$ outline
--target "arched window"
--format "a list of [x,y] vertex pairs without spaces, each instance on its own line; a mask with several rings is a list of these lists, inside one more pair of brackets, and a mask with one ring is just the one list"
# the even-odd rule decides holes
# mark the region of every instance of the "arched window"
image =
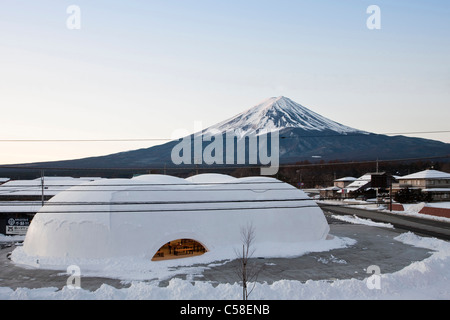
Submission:
[[156,261],[172,259],[176,259],[190,257],[198,255],[201,255],[207,251],[205,247],[200,243],[192,239],[178,239],[169,242],[162,246],[155,254],[152,259],[152,261]]

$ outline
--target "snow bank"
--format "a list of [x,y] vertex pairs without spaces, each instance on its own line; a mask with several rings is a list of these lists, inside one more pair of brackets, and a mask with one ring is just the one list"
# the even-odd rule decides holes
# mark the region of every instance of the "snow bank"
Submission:
[[437,203],[427,203],[427,206],[431,207],[440,208],[450,209],[450,202],[439,202]]
[[406,213],[419,213],[427,204],[423,202],[415,204],[403,204],[405,214]]
[[0,243],[7,243],[16,242],[20,242],[24,241],[25,237],[24,235],[8,235],[0,234]]
[[[262,283],[257,283],[249,299],[262,300],[334,299],[332,300],[351,299],[357,300],[366,299],[428,299],[433,300],[440,299],[445,300],[450,299],[450,246],[448,242],[432,238],[423,238],[409,232],[398,236],[394,240],[435,251],[430,257],[422,261],[415,262],[401,270],[391,274],[380,274],[380,289],[371,289],[368,285],[369,278],[362,280],[353,279],[330,281],[314,281],[310,280],[304,283],[291,280],[280,280],[272,284]],[[85,300],[98,299],[114,299],[191,300],[230,300],[241,299],[242,289],[239,284],[220,284],[216,286],[209,282],[197,281],[193,282],[174,278],[170,281],[168,287],[160,287],[154,282],[133,282],[129,288],[117,289],[105,284],[95,291],[89,291],[81,289],[76,290],[65,287],[61,290],[54,288],[31,289],[19,288],[15,290],[8,288],[0,288],[0,299],[81,299]]]
[[354,215],[353,217],[347,216],[336,215],[332,215],[332,217],[338,220],[339,220],[355,224],[360,224],[378,227],[390,228],[394,228],[393,224],[375,222],[369,219],[363,219]]
[[443,208],[445,209],[450,208],[450,202],[444,202],[428,203],[422,202],[415,204],[403,204],[404,211],[394,211],[390,212],[389,210],[382,210],[385,212],[389,212],[393,214],[401,215],[412,216],[424,219],[434,220],[438,221],[449,222],[450,224],[450,218],[432,215],[428,215],[419,212],[424,208],[428,207],[437,208]]

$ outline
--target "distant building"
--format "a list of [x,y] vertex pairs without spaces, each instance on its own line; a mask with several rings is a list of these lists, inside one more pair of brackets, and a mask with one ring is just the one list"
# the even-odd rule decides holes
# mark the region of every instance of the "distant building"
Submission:
[[387,189],[391,187],[392,185],[398,181],[398,177],[396,176],[391,175],[385,172],[379,172],[375,173],[371,173],[371,188]]
[[398,184],[399,189],[405,188],[416,189],[420,189],[426,193],[431,194],[433,201],[450,201],[450,174],[445,172],[434,170],[425,170],[420,172],[415,173],[398,178],[399,183]]
[[345,188],[350,184],[357,180],[357,178],[351,177],[345,177],[338,179],[334,180],[334,186],[329,187],[320,189],[320,198],[323,199],[332,199],[341,198],[345,197]]
[[341,196],[342,189],[338,187],[334,186],[332,187],[331,187],[320,189],[320,198],[323,199],[331,199],[340,198]]
[[400,187],[425,188],[446,188],[444,187],[450,188],[450,174],[443,172],[435,170],[426,170],[401,177],[398,178]]
[[367,191],[365,190],[371,187],[371,183],[372,175],[371,173],[366,173],[366,174],[360,177],[353,182],[347,185],[346,189],[346,193],[361,191]]
[[0,201],[41,201],[43,196],[46,201],[60,192],[68,189],[74,186],[95,180],[102,179],[97,177],[83,177],[79,178],[67,177],[60,177],[44,176],[42,184],[41,177],[33,180],[11,180],[0,185]]
[[350,184],[357,180],[357,178],[353,177],[346,177],[342,178],[334,180],[334,186],[342,189],[347,187]]

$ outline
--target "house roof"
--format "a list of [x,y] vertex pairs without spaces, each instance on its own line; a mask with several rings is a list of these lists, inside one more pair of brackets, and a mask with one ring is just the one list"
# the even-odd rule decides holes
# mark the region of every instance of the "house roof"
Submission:
[[323,191],[336,191],[341,190],[341,188],[332,186],[333,187],[329,187],[321,189],[319,190]]
[[42,202],[40,201],[2,201],[0,207],[0,215],[7,213],[29,213],[34,214],[39,211],[42,207]]
[[446,193],[450,193],[450,188],[425,188],[427,189],[422,189],[423,192],[437,192],[442,193],[442,192]]
[[426,170],[419,172],[408,175],[401,177],[398,178],[398,180],[402,180],[421,179],[450,179],[450,174],[445,172],[434,170]]
[[[0,196],[38,196],[42,194],[41,177],[33,180],[11,180],[1,185],[0,186]],[[100,180],[103,178],[91,177],[74,178],[70,177],[46,177],[44,179],[44,195],[53,196],[72,187],[90,182],[91,181]]]
[[371,182],[371,174],[369,173],[366,174],[360,177],[353,182],[348,185],[346,189],[350,192],[351,191],[355,191],[365,186],[369,183]]
[[354,177],[353,177],[344,177],[339,179],[333,180],[336,182],[341,182],[354,181],[358,179]]

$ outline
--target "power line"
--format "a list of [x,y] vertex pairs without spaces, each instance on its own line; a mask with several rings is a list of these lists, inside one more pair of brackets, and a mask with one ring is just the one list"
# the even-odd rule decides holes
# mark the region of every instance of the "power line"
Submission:
[[[126,201],[122,202],[118,201],[104,202],[94,202],[96,201],[83,202],[79,201],[75,202],[53,202],[55,201],[46,202],[46,206],[50,207],[53,206],[118,206],[131,205],[129,206],[138,205],[178,205],[205,204],[220,204],[243,203],[260,203],[277,202],[281,203],[286,202],[293,202],[314,201],[309,198],[290,198],[284,199],[268,199],[246,200],[216,200],[212,201],[210,200],[182,201]],[[31,204],[23,203],[25,204],[17,203],[11,206],[28,206]],[[0,204],[0,207],[9,205]]]
[[450,133],[450,130],[443,130],[439,131],[423,131],[405,132],[397,132],[385,133],[381,133],[379,134],[389,135],[393,135],[410,134],[429,134],[446,133]]
[[293,206],[275,206],[253,207],[236,207],[214,208],[195,208],[189,209],[185,208],[177,209],[174,208],[170,209],[144,209],[140,210],[136,209],[126,210],[103,210],[79,211],[75,210],[49,211],[38,211],[41,213],[50,214],[73,213],[128,213],[152,213],[175,212],[192,212],[215,211],[233,211],[240,210],[238,211],[249,210],[262,210],[285,209],[312,208],[312,207],[319,208],[316,204],[315,205]]
[[[129,188],[126,189],[119,190],[115,189],[76,189],[56,190],[46,189],[46,195],[54,195],[51,193],[56,191],[61,192],[71,192],[75,193],[90,192],[116,192],[120,191],[135,192],[182,192],[189,192],[202,191],[204,190],[192,189],[144,189],[136,190]],[[23,189],[18,191],[0,190],[5,193],[0,193],[0,199],[2,195],[3,196],[33,196],[39,194],[41,194],[40,190],[34,189],[33,190],[27,189]],[[285,188],[257,189],[258,188],[249,189],[208,189],[204,191],[241,191],[252,191],[256,192],[271,191],[288,191],[291,189]],[[34,190],[36,194],[19,194],[16,192],[32,192]]]
[[[163,186],[185,186],[189,187],[194,186],[206,186],[227,185],[231,185],[232,183],[235,185],[253,185],[284,184],[284,182],[280,181],[256,181],[250,182],[241,181],[234,184],[232,180],[228,183],[224,182],[194,182],[192,183],[187,181],[186,183],[141,183],[138,181],[133,180],[133,183],[126,183],[122,184],[118,183],[112,184],[99,184],[91,185],[80,183],[82,184],[51,184],[45,186],[52,187],[91,187],[96,188],[100,186],[105,187],[133,187],[154,186],[158,187]],[[40,183],[35,185],[16,185],[8,186],[5,184],[2,186],[0,186],[0,191],[2,187],[12,188],[23,188],[32,188],[41,187]],[[100,181],[104,178],[99,179],[95,181]]]
[[[184,192],[207,191],[219,191],[217,192],[226,191],[233,191],[231,192],[240,191],[252,191],[256,192],[275,191],[288,191],[293,189],[283,188],[257,189],[258,188],[248,189],[244,189],[240,188],[236,189],[210,189],[204,190],[200,189],[142,189],[136,190],[129,188],[121,190],[111,189],[76,189],[56,190],[52,190],[46,189],[46,195],[53,196],[52,192],[58,191],[59,192],[71,192],[75,193],[90,192],[121,192],[119,191],[128,192]],[[1,196],[9,197],[20,196],[33,196],[41,194],[39,190],[35,189],[32,190],[28,189],[23,189],[16,191],[2,190],[3,193],[0,194],[0,198],[2,198]],[[30,192],[32,191],[36,191],[36,194],[17,194],[17,192]],[[2,205],[0,202],[0,206]]]
[[[351,207],[356,206],[379,205],[389,205],[389,203],[354,203],[338,204],[322,203],[322,208],[317,202],[313,205],[276,206],[246,207],[201,208],[182,208],[178,209],[174,208],[160,209],[127,209],[120,210],[116,209],[108,210],[88,210],[84,211],[80,210],[54,210],[48,211],[37,209],[42,213],[48,214],[83,213],[83,214],[90,213],[146,213],[169,212],[182,212],[211,211],[224,211],[247,210],[263,210],[284,209],[319,208],[325,211],[327,207]],[[70,205],[74,207],[78,206],[103,205],[95,202],[75,202],[73,203],[61,203],[57,205],[64,206]],[[306,199],[298,199],[294,201],[315,201],[314,199],[308,198]],[[52,207],[51,202],[46,202],[44,206],[47,208]],[[295,200],[267,200],[267,202],[272,201],[288,201],[292,202]],[[127,203],[131,206],[141,205],[141,203]],[[16,207],[27,206],[27,204],[21,205],[17,204],[11,207]],[[35,205],[28,205],[28,206],[39,207],[44,207],[36,203]],[[120,203],[113,203],[112,206],[123,205]],[[111,205],[108,203],[104,203],[104,205]],[[237,201],[228,201],[232,203]],[[339,201],[343,199],[335,199]],[[261,201],[259,200],[254,202]]]
[[[183,138],[174,139],[172,138],[126,138],[124,139],[0,139],[0,142],[24,143],[46,143],[69,142],[144,142],[167,141],[179,141],[183,139]],[[329,137],[345,137],[356,136],[379,135],[398,135],[421,134],[435,134],[450,133],[450,130],[440,130],[436,131],[422,131],[400,132],[371,133],[360,132],[354,133],[319,134],[303,135],[294,137],[288,136],[280,136],[280,139],[306,138]],[[235,139],[238,137],[231,137],[229,139]],[[189,137],[193,136],[195,134],[191,134]]]

